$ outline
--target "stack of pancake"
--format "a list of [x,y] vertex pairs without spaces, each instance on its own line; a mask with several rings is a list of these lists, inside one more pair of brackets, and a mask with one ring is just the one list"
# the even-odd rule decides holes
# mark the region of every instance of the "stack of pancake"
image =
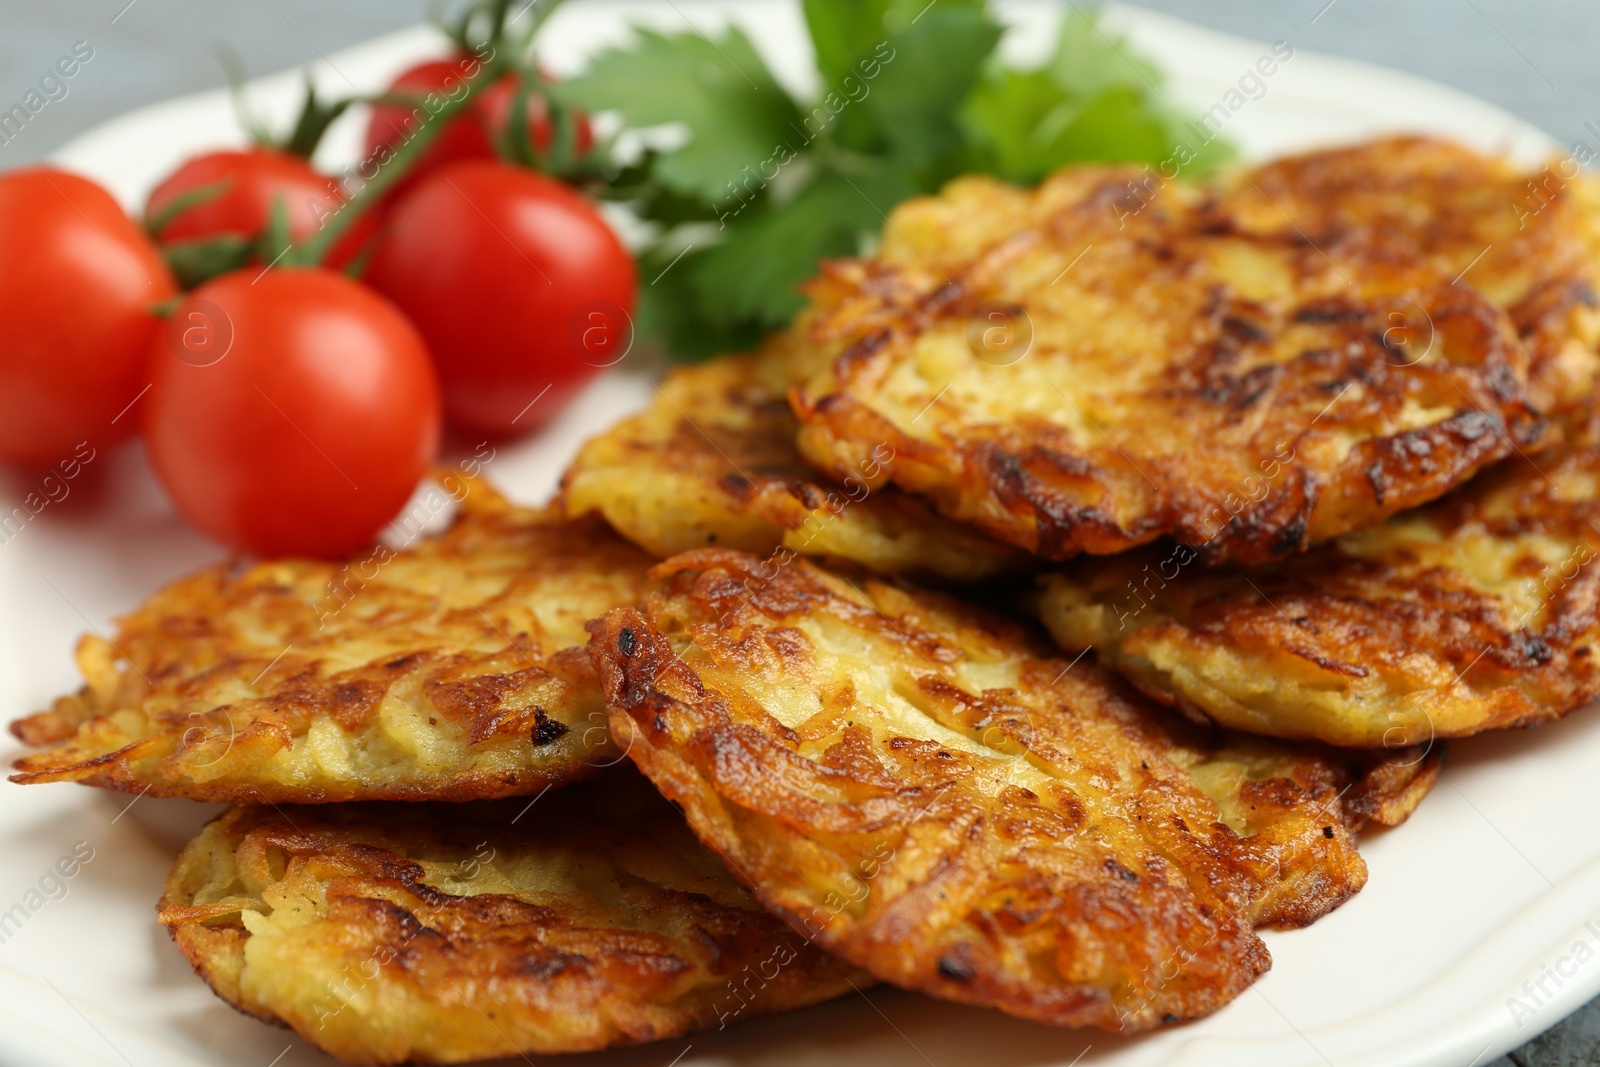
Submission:
[[1257,927],[1310,924],[1363,887],[1360,828],[1402,823],[1438,779],[1445,738],[1555,718],[1595,697],[1599,428],[1590,405],[1600,359],[1594,190],[1552,167],[1536,173],[1438,141],[1408,137],[1285,159],[1197,187],[1121,166],[1072,167],[1029,191],[974,177],[893,211],[875,255],[825,264],[799,320],[756,352],[677,369],[647,409],[584,446],[551,508],[519,509],[477,480],[455,480],[461,511],[443,535],[341,564],[286,559],[215,567],[173,584],[78,650],[85,688],[13,727],[32,746],[15,777],[235,804],[179,857],[158,916],[219,996],[353,1063],[445,1062],[636,1043],[794,1009],[881,981],[1043,1022],[1134,1032],[1216,1012],[1271,965]]

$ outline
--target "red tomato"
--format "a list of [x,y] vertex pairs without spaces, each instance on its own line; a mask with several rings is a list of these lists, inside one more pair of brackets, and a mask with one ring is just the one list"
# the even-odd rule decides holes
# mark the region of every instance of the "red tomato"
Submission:
[[[476,117],[481,127],[496,137],[508,126],[520,79],[516,76],[508,75],[485,89],[475,102]],[[540,151],[548,151],[552,143],[553,131],[545,98],[541,95],[534,95],[528,101],[528,126],[530,139]],[[586,115],[578,111],[574,116],[574,146],[578,155],[586,153],[593,145],[592,127]]]
[[396,205],[373,253],[365,280],[392,299],[420,328],[438,365],[448,419],[462,428],[493,436],[529,431],[550,418],[585,381],[626,354],[632,339],[631,317],[636,287],[633,259],[592,204],[569,187],[534,172],[497,163],[458,163],[434,174]]
[[[181,211],[161,228],[158,238],[163,245],[229,235],[256,238],[267,228],[275,202],[281,199],[287,210],[290,234],[297,242],[317,232],[326,220],[341,208],[345,202],[337,181],[316,172],[304,158],[274,149],[258,147],[209,153],[189,159],[151,193],[146,206],[146,219],[158,219],[178,198],[208,186],[221,186],[220,194]],[[338,270],[359,254],[377,227],[376,217],[369,213],[360,218],[332,250],[325,265]]]
[[[519,77],[507,74],[483,90],[476,99],[441,132],[408,173],[391,191],[393,198],[414,187],[422,176],[455,162],[497,159],[496,140],[508,124]],[[426,98],[431,94],[442,100],[458,95],[481,67],[474,57],[466,56],[426,62],[404,71],[387,90]],[[384,104],[373,106],[366,136],[366,176],[371,176],[373,166],[382,163],[392,149],[405,142],[424,120],[428,109]],[[544,98],[536,96],[529,100],[528,122],[530,139],[542,150],[550,148],[552,133]],[[575,116],[575,146],[581,154],[593,145],[592,129],[586,115]]]
[[180,512],[200,529],[232,547],[265,555],[341,556],[366,545],[401,508],[435,456],[440,424],[438,385],[422,338],[395,308],[369,289],[339,274],[316,269],[266,271],[248,269],[219,277],[194,290],[174,312],[152,355],[153,386],[143,406],[145,431],[152,463]]
[[[395,195],[412,186],[425,173],[458,161],[495,158],[494,146],[470,106],[468,112],[455,118],[439,134],[406,176],[390,192]],[[479,70],[478,61],[470,56],[425,62],[404,71],[389,87],[387,92],[444,99],[462,92],[470,76]],[[370,176],[371,168],[386,159],[389,151],[404,143],[424,120],[428,110],[396,104],[379,104],[372,107],[367,131],[364,176]]]
[[71,457],[80,442],[106,448],[134,435],[139,417],[127,410],[149,382],[146,366],[150,344],[162,326],[151,307],[177,292],[172,276],[147,237],[102,187],[84,178],[51,168],[31,168],[0,175],[0,459],[30,465],[50,465]]

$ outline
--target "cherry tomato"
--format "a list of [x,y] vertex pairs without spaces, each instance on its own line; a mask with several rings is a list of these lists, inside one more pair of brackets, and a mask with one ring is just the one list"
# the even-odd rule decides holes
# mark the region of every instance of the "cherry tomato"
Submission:
[[173,296],[177,288],[166,266],[142,230],[102,187],[84,178],[51,168],[31,168],[0,175],[0,459],[28,465],[48,465],[70,458],[81,441],[102,449],[133,436],[139,417],[128,409],[149,382],[146,366],[150,344],[162,326],[152,306]]
[[[404,179],[393,188],[392,194],[398,196],[417,182],[426,173],[458,161],[495,158],[494,146],[469,105],[468,111],[456,117],[441,131]],[[398,76],[388,89],[388,93],[445,99],[462,92],[469,78],[479,70],[478,60],[468,56],[424,62],[408,69]],[[389,151],[405,143],[427,116],[427,107],[409,107],[399,104],[379,104],[372,107],[366,137],[366,158],[369,167],[386,160]]]
[[[457,161],[497,159],[496,142],[509,120],[520,77],[511,73],[485,88],[469,106],[446,126],[402,180],[391,191],[391,198],[397,198],[413,187],[425,175]],[[422,63],[403,72],[390,87],[388,92],[443,100],[458,95],[481,67],[476,59],[466,56]],[[373,106],[366,136],[366,156],[369,175],[373,164],[381,164],[391,150],[404,143],[423,121],[428,109],[386,104]],[[552,130],[543,96],[531,97],[528,110],[529,136],[537,147],[547,151],[552,141]],[[581,154],[593,145],[592,128],[586,115],[575,115],[575,149]]]
[[636,273],[630,255],[592,204],[568,187],[540,174],[498,163],[458,163],[431,176],[396,205],[374,251],[365,279],[399,306],[421,330],[438,365],[447,417],[463,429],[492,436],[526,432],[546,421],[598,370],[624,357],[631,342]]
[[[475,113],[480,126],[496,138],[507,128],[520,82],[517,76],[507,75],[484,90],[475,101]],[[528,103],[528,131],[533,144],[541,151],[549,150],[553,141],[553,130],[546,100],[542,95],[532,95]],[[574,147],[577,154],[583,155],[594,145],[592,127],[586,115],[578,111],[574,116]]]
[[[179,198],[213,186],[220,192],[180,211],[162,225],[157,239],[164,245],[230,235],[254,239],[266,230],[276,201],[284,202],[291,238],[298,241],[318,231],[325,220],[342,208],[345,199],[336,181],[315,171],[304,158],[272,148],[254,148],[213,152],[189,159],[151,193],[146,206],[146,219],[159,220]],[[326,265],[334,269],[344,267],[363,249],[377,227],[377,218],[369,213],[358,220],[329,254]]]
[[386,300],[341,274],[315,269],[261,271],[250,268],[213,279],[188,295],[169,320],[152,353],[153,386],[142,408],[151,463],[181,513],[198,528],[234,548],[266,555],[340,556],[365,546],[402,507],[435,456],[440,426],[438,385],[425,346],[413,326]]

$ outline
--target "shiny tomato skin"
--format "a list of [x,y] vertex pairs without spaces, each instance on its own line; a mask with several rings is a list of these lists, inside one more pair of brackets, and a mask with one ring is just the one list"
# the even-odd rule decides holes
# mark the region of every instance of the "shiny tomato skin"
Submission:
[[175,282],[149,239],[106,190],[88,179],[52,168],[36,167],[0,174],[0,460],[31,466],[51,465],[70,458],[81,441],[105,449],[131,437],[138,429],[138,414],[128,410],[149,382],[146,365],[152,340],[162,328],[151,307],[177,293]]
[[[440,132],[407,174],[391,191],[391,196],[400,196],[425,174],[454,162],[493,159],[496,155],[493,143],[469,105],[466,114],[459,114]],[[461,93],[470,75],[478,70],[477,61],[469,56],[423,62],[402,72],[389,87],[388,92],[425,97],[436,93],[441,99]],[[373,167],[384,162],[389,151],[404,143],[418,126],[426,110],[397,104],[377,104],[372,107],[367,129],[364,176],[371,176]]]
[[382,297],[343,275],[321,269],[245,270],[212,279],[184,299],[154,349],[151,366],[153,386],[143,406],[145,434],[152,464],[180,513],[205,533],[235,549],[266,556],[344,556],[368,544],[402,507],[436,456],[440,427],[438,386],[424,343],[404,317]]
[[[597,371],[626,353],[636,289],[635,266],[626,249],[592,204],[567,186],[534,172],[498,163],[468,162],[446,168],[427,179],[394,208],[370,260],[365,280],[391,299],[417,325],[434,356],[442,384],[447,418],[460,429],[493,437],[528,432],[548,420]],[[613,344],[601,354],[578,343],[591,314]]]
[[[415,186],[422,177],[454,162],[497,159],[496,141],[508,123],[519,78],[509,73],[481,90],[475,100],[450,121],[391,191],[391,201]],[[459,94],[480,65],[470,56],[424,62],[401,73],[387,92],[425,97],[435,93],[441,100]],[[371,175],[373,164],[381,164],[391,150],[405,142],[421,121],[417,109],[401,105],[381,104],[372,107],[366,137],[366,174]],[[547,151],[553,138],[544,98],[536,96],[529,101],[528,119],[529,135],[536,147]],[[580,113],[575,118],[575,149],[581,154],[593,146],[593,133],[588,117]]]
[[[475,114],[482,128],[496,136],[508,126],[519,82],[515,76],[505,76],[484,90],[475,102]],[[530,98],[528,106],[528,128],[531,141],[541,151],[548,151],[553,141],[553,131],[548,112],[548,106],[543,96],[535,95]],[[574,149],[580,156],[593,147],[592,125],[585,113],[577,112],[574,116]]]
[[[325,221],[341,208],[345,200],[335,180],[316,171],[304,158],[282,151],[260,147],[217,151],[190,158],[151,192],[145,210],[146,219],[156,219],[181,196],[208,186],[222,186],[220,194],[179,212],[161,228],[158,239],[164,245],[229,235],[255,239],[267,229],[275,201],[284,201],[292,240],[300,241],[317,232]],[[377,218],[369,213],[358,220],[328,255],[326,265],[335,269],[346,266],[364,247],[376,230]]]

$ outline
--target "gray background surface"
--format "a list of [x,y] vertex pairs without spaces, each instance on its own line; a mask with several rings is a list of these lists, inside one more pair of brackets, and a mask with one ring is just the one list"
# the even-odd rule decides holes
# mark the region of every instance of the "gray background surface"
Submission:
[[[0,147],[0,169],[37,159],[79,133],[136,105],[224,84],[215,46],[225,41],[240,53],[251,76],[270,73],[421,20],[426,0],[110,0],[0,0],[0,111],[16,103],[51,65],[81,39],[93,46],[96,55],[70,83],[67,97],[49,104],[19,135]],[[1600,9],[1594,0],[1164,0],[1141,0],[1143,6],[1226,31],[1264,39],[1286,39],[1301,47],[1368,60],[1444,82],[1500,105],[1569,143],[1582,136],[1585,122],[1600,124]],[[1474,1067],[1593,1067],[1600,1064],[1600,1005],[1599,1001],[1508,1058]]]

